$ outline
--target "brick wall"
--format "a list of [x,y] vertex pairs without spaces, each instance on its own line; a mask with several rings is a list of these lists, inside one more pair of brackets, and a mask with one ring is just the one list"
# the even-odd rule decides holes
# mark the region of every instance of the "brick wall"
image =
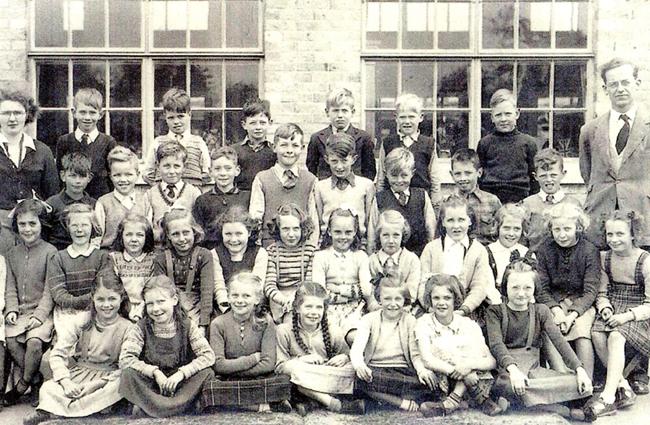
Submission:
[[24,89],[28,88],[26,81],[27,75],[27,31],[28,27],[27,14],[27,0],[0,0],[0,88],[9,85]]

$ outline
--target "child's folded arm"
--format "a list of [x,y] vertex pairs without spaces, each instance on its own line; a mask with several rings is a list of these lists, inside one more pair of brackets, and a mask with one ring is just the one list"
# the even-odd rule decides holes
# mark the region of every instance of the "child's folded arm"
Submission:
[[277,353],[276,352],[276,328],[271,319],[269,318],[262,338],[260,355],[261,355],[260,361],[258,362],[248,369],[241,372],[241,376],[248,377],[257,376],[273,372],[276,362]]
[[215,362],[215,355],[203,333],[193,322],[190,322],[189,333],[189,341],[190,347],[194,353],[195,358],[187,364],[178,368],[183,374],[186,379],[194,375],[204,369],[212,367]]
[[122,344],[119,361],[119,365],[120,369],[130,368],[148,377],[153,379],[155,370],[160,370],[158,366],[149,364],[139,359],[144,347],[144,336],[140,326],[133,326],[126,332],[126,336]]

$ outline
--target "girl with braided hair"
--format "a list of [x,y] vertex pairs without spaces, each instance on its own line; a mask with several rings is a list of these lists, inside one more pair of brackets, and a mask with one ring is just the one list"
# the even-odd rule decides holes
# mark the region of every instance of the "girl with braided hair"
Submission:
[[324,287],[314,282],[306,281],[299,286],[294,299],[292,323],[283,323],[277,327],[277,346],[276,373],[289,375],[299,394],[299,398],[295,400],[295,407],[298,413],[303,416],[315,406],[314,400],[331,411],[364,414],[365,408],[364,400],[350,401],[339,398],[338,394],[352,394],[355,372],[349,362],[348,349],[339,328],[329,323],[327,315],[328,295]]

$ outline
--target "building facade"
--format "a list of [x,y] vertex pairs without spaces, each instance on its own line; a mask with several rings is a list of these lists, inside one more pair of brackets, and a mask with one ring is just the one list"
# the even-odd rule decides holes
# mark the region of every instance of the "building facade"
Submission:
[[[579,128],[585,121],[609,109],[597,67],[615,55],[631,58],[641,65],[641,80],[648,74],[644,67],[650,58],[650,39],[641,35],[650,15],[650,3],[643,0],[249,0],[0,0],[0,86],[14,85],[31,91],[43,109],[33,131],[40,140],[53,145],[57,136],[75,128],[70,111],[72,93],[81,86],[97,87],[105,96],[107,112],[99,128],[131,146],[136,151],[146,150],[155,136],[167,130],[159,107],[162,94],[173,85],[187,89],[193,101],[192,131],[203,136],[211,146],[241,140],[240,110],[247,97],[258,96],[269,100],[274,122],[296,121],[308,133],[325,126],[324,100],[331,87],[344,85],[357,95],[355,121],[379,140],[395,130],[391,107],[399,92],[414,92],[425,100],[425,119],[420,129],[425,133],[435,133],[444,158],[461,146],[475,147],[482,134],[491,130],[488,103],[491,93],[502,86],[516,91],[521,109],[519,127],[567,156],[568,184],[580,184],[577,168]],[[642,85],[642,100],[650,100],[650,85]]]

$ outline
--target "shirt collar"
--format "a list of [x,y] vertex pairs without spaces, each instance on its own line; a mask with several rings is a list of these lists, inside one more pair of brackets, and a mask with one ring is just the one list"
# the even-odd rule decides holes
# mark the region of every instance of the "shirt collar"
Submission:
[[[23,150],[25,150],[29,148],[35,151],[36,149],[34,140],[32,137],[25,133],[22,134],[23,140]],[[0,145],[3,150],[4,150],[4,143],[8,144],[9,143],[5,136],[4,135],[0,133]]]
[[[330,125],[330,128],[333,134],[335,134],[339,132],[339,130],[334,127],[335,126]],[[350,123],[341,131],[343,133],[347,133],[351,125],[351,123]]]
[[67,253],[73,258],[78,258],[79,256],[88,257],[93,253],[95,249],[97,249],[94,245],[90,244],[87,249],[83,251],[78,251],[71,243],[66,249]]
[[[408,197],[410,197],[410,190],[408,187],[403,193]],[[398,194],[399,193],[395,191],[391,188],[390,190],[394,195],[397,199],[399,197]]]
[[272,168],[278,177],[282,180],[284,177],[284,172],[287,170],[291,170],[296,176],[300,176],[299,172],[299,168],[298,164],[294,164],[292,167],[288,168],[289,169],[283,167],[278,163],[276,163]]
[[452,322],[447,325],[445,325],[440,322],[439,322],[434,313],[431,313],[431,317],[435,327],[438,328],[447,328],[451,330],[453,334],[458,334],[460,330],[460,320],[458,320],[455,316],[455,314],[452,318]]
[[135,191],[127,195],[123,195],[120,193],[115,189],[113,192],[113,194],[117,200],[121,203],[130,202],[135,202]]
[[392,258],[397,265],[399,263],[399,259],[402,251],[401,247],[397,252],[392,255],[387,254],[381,249],[377,252],[377,256],[379,260],[382,265],[386,262],[388,258]]
[[[556,204],[561,202],[566,196],[566,194],[563,189],[559,189],[556,193],[552,195],[554,200],[553,204]],[[541,189],[538,193],[538,195],[544,203],[545,201],[546,203],[546,197],[549,195],[545,193]]]
[[450,237],[446,237],[445,239],[445,243],[446,247],[452,247],[456,245],[460,245],[467,249],[469,248],[469,238],[466,234],[460,241],[456,241],[454,240]]
[[457,195],[462,197],[469,198],[470,196],[474,196],[476,198],[482,203],[486,202],[486,192],[485,192],[480,189],[479,190],[478,184],[477,184],[473,191],[465,195],[458,187],[455,188],[456,192]]
[[345,178],[341,179],[334,175],[331,176],[332,185],[331,183],[332,188],[335,188],[339,180],[345,180],[351,185],[349,186],[355,187],[355,176],[353,172],[351,171],[349,175]]
[[[89,138],[89,143],[95,141],[99,134],[99,130],[95,127],[91,132],[87,133]],[[77,127],[74,132],[75,138],[77,141],[81,142],[82,137],[84,133],[83,131],[82,131]]]
[[421,132],[417,131],[412,134],[408,136],[402,134],[398,132],[399,138],[400,136],[400,141],[406,145],[405,140],[409,139],[413,142],[408,143],[407,147],[408,146],[413,143],[416,142],[419,137],[420,133]]
[[[174,184],[175,189],[180,190],[178,191],[182,190],[185,185],[185,182],[182,180],[178,181],[180,182]],[[160,182],[161,188],[161,189],[166,190],[169,186],[169,184],[163,181]]]
[[239,193],[239,189],[236,184],[234,184],[232,189],[228,191],[225,192],[223,191],[215,184],[213,187],[213,194],[219,195],[224,194],[235,194]]
[[64,189],[60,192],[62,200],[65,205],[68,205],[75,202],[88,203],[90,197],[87,192],[84,192],[82,198],[78,199],[74,199],[70,197],[67,193],[65,189]]
[[140,263],[144,260],[147,255],[148,254],[144,252],[139,255],[140,256],[134,257],[132,256],[126,251],[123,252],[123,257],[125,261],[130,262],[134,261]]
[[335,258],[346,259],[350,251],[343,252],[343,253],[338,251],[332,247],[330,247]]
[[[182,134],[182,138],[180,139],[184,141],[186,140],[192,135],[191,132],[192,131],[188,128]],[[172,140],[176,140],[176,138],[177,134],[171,131],[169,131],[167,135],[167,138]]]
[[631,109],[626,112],[622,113],[612,110],[611,109],[610,119],[610,123],[616,123],[620,120],[620,116],[624,114],[627,115],[631,123],[633,122],[637,112],[638,107],[637,105],[633,105]]
[[267,139],[266,139],[255,148],[254,149],[252,144],[251,146],[251,142],[247,135],[242,142],[239,144],[243,146],[248,146],[256,152],[262,149],[263,149],[264,145],[268,146],[269,148],[272,146],[269,140]]

